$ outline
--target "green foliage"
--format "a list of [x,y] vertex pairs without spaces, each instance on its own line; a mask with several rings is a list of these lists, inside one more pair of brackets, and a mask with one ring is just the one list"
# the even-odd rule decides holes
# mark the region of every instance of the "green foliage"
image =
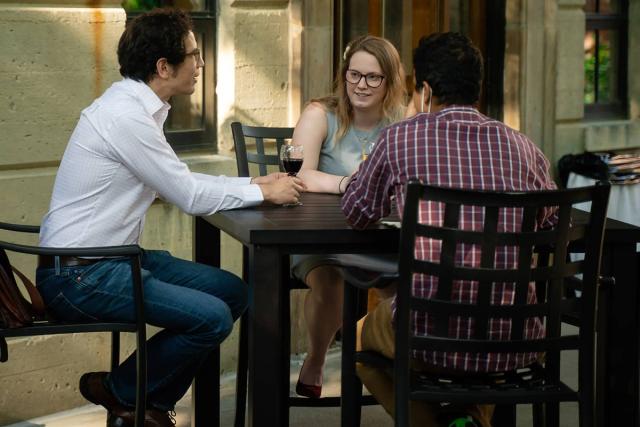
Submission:
[[[591,52],[586,52],[584,64],[585,81],[584,100],[585,104],[592,104],[596,102],[607,102],[611,97],[611,91],[609,74],[611,70],[611,53],[609,44],[600,44],[596,47],[599,63],[599,69],[596,77],[596,66],[595,55]],[[598,81],[598,94],[595,93],[595,83],[597,77]]]
[[162,7],[164,2],[161,0],[122,0],[122,6],[125,10],[129,12],[138,11],[143,11],[150,10],[157,7]]

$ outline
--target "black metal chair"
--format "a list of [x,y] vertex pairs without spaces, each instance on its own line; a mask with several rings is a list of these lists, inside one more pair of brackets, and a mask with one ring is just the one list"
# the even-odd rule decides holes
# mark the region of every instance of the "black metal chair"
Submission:
[[[433,403],[513,405],[523,403],[534,403],[534,413],[543,414],[547,425],[557,425],[559,402],[575,401],[579,403],[580,426],[595,426],[595,332],[601,317],[597,311],[600,260],[609,191],[608,185],[565,190],[522,193],[498,193],[439,188],[411,182],[408,186],[402,225],[396,324],[395,360],[391,361],[373,352],[359,352],[355,358],[362,363],[386,366],[393,371],[395,392],[396,426],[408,426],[409,400],[420,400]],[[410,370],[411,354],[420,350],[471,353],[545,353],[544,362],[513,371],[471,376],[435,375]],[[577,350],[579,385],[575,390],[560,380],[560,353],[568,350]],[[414,274],[426,274],[438,277],[437,297],[427,300],[410,295]],[[477,231],[460,230],[458,225],[461,205],[476,206],[484,211],[484,229]],[[426,201],[445,204],[443,226],[418,224],[418,206]],[[439,239],[442,245],[439,263],[415,259],[414,250],[417,238]],[[455,265],[455,251],[460,243],[481,247],[481,266],[476,268]],[[473,304],[450,300],[454,281],[471,280],[477,283],[477,302]],[[476,326],[471,339],[455,339],[448,335],[449,320],[456,317],[473,318]],[[512,318],[511,337],[503,342],[487,338],[488,321],[496,318]],[[491,305],[490,300],[493,283],[512,283],[515,295],[515,305]],[[509,233],[497,231],[501,208],[518,208],[521,232]],[[518,261],[515,269],[496,269],[494,265],[496,248],[505,246],[518,247]],[[428,336],[416,336],[410,328],[410,312],[429,312],[434,331]],[[558,223],[553,229],[536,229],[536,219],[540,208],[558,206]],[[527,339],[522,331],[526,318],[543,318],[546,335],[543,339]],[[592,201],[588,224],[574,224],[570,219],[572,205]],[[566,256],[569,245],[578,240],[584,250],[585,260],[571,262]],[[576,316],[579,333],[562,335],[561,324],[567,316]],[[546,284],[546,292],[539,292],[536,304],[526,304],[530,284]],[[581,295],[565,291],[565,285],[577,274],[582,274]],[[350,410],[359,411],[358,402],[348,402]],[[552,255],[536,257],[536,252],[548,252]]]
[[[293,135],[294,128],[288,127],[257,127],[244,125],[239,122],[233,122],[231,126],[236,156],[237,169],[239,177],[250,177],[249,164],[257,164],[260,176],[267,175],[267,166],[276,166],[281,170],[278,154],[281,146],[291,139]],[[248,152],[246,138],[251,138],[255,143],[255,152]],[[275,154],[266,152],[269,141],[275,141]]]
[[[128,257],[131,264],[135,304],[136,322],[75,322],[61,321],[50,318],[35,321],[32,325],[16,328],[0,329],[0,362],[6,362],[8,358],[8,350],[6,338],[17,337],[60,334],[100,332],[111,332],[111,370],[119,365],[120,341],[120,332],[130,332],[136,334],[137,367],[136,410],[135,426],[140,427],[144,425],[146,397],[146,326],[143,302],[143,291],[141,275],[141,249],[136,245],[88,248],[46,248],[0,241],[0,256],[7,257],[6,251],[36,255],[55,256],[100,257]],[[6,223],[0,223],[0,229],[14,232],[31,233],[39,233],[39,227]]]
[[[294,128],[270,127],[257,127],[245,125],[234,121],[231,125],[235,148],[238,176],[243,177],[250,177],[249,164],[257,164],[260,176],[268,174],[267,166],[277,166],[281,171],[278,154],[267,153],[268,141],[275,141],[275,153],[279,152],[280,147],[292,138]],[[247,385],[248,343],[247,312],[241,317],[236,390],[236,404],[235,427],[244,427]],[[347,298],[344,304],[343,324],[352,323],[354,328],[359,314],[363,315],[366,308],[366,299],[356,291],[351,291],[351,286],[345,286]],[[288,400],[288,407],[341,407],[341,396],[322,397],[318,399],[290,396]],[[304,282],[288,275],[282,278],[288,284],[289,290],[300,289],[308,289]],[[286,329],[288,338],[283,341],[287,355],[290,351],[290,325]],[[360,403],[364,405],[378,403],[370,396],[363,396]],[[352,342],[343,335],[343,347],[355,347],[355,334]],[[250,138],[256,142],[250,146],[256,151],[250,152],[247,145],[246,138]],[[243,260],[247,260],[248,256],[247,249],[243,247]],[[243,278],[248,280],[248,272],[243,270]],[[243,269],[246,268],[248,262],[243,262]],[[283,317],[289,319],[289,311]]]

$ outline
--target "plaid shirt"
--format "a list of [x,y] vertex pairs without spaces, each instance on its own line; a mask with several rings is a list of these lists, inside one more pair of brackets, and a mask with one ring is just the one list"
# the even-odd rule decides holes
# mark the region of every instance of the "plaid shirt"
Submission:
[[[525,136],[500,122],[480,114],[476,109],[466,106],[450,106],[437,113],[419,114],[412,118],[395,124],[383,130],[373,152],[353,177],[342,200],[342,209],[353,228],[363,228],[390,213],[391,199],[395,197],[399,213],[403,211],[405,199],[405,184],[414,178],[435,186],[500,191],[531,191],[557,188],[548,173],[549,162],[538,148]],[[537,354],[501,354],[451,353],[428,351],[414,354],[430,364],[456,370],[475,372],[504,371],[525,366],[536,360]],[[477,281],[455,281],[451,300],[474,304],[477,297]],[[484,212],[478,207],[467,206],[462,209],[460,223],[461,229],[482,230]],[[437,290],[437,279],[431,276],[415,275],[412,292],[415,297],[432,298]],[[416,258],[438,262],[440,253],[440,241],[421,238],[416,241]],[[440,203],[421,203],[419,215],[419,222],[437,225],[442,225],[443,209]],[[459,245],[456,255],[456,265],[480,266],[480,248],[475,245]],[[488,326],[488,339],[507,339],[510,334],[511,323],[509,319],[491,319]],[[459,338],[471,338],[473,330],[473,322],[463,317],[450,320],[449,335]],[[495,284],[492,293],[491,304],[514,304],[513,284]],[[496,268],[514,268],[517,264],[517,250],[511,246],[496,249]],[[412,327],[417,335],[425,335],[432,331],[428,315],[412,313]],[[503,231],[518,231],[519,212],[511,210],[501,217],[499,228]],[[539,338],[545,335],[540,319],[532,317],[525,325],[524,335],[528,338]],[[556,219],[552,210],[547,210],[538,220],[538,226],[551,226]],[[535,290],[532,283],[529,288],[528,303],[535,302]]]

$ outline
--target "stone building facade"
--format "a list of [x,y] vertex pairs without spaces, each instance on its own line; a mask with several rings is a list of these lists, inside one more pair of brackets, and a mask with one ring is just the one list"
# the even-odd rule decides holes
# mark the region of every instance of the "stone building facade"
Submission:
[[[115,50],[127,17],[118,0],[2,0],[0,10],[0,221],[38,225],[47,209],[57,166],[81,110],[119,77]],[[179,153],[192,170],[209,173],[235,175],[235,168],[229,124],[235,120],[257,124],[280,126],[294,125],[305,101],[331,91],[335,0],[218,0],[216,7],[216,147]],[[504,81],[504,121],[528,134],[554,162],[566,152],[640,147],[640,80],[633,78],[640,66],[640,1],[629,1],[628,70],[628,114],[626,119],[585,122],[583,104],[583,70],[584,0],[507,0]],[[87,370],[104,369],[108,364],[109,336],[99,334],[73,336],[43,337],[11,340],[9,347],[10,361],[0,367],[0,425],[85,404],[77,391],[77,378]],[[192,219],[174,207],[158,201],[148,215],[142,242],[144,247],[168,249],[175,255],[190,258]],[[223,267],[240,274],[240,245],[224,238]],[[223,373],[234,370],[236,341],[235,334],[223,344]],[[16,262],[24,271],[33,272],[35,264],[31,258],[16,257]],[[295,331],[301,330],[301,310],[297,302],[292,310]],[[293,351],[304,349],[303,334],[296,331]]]

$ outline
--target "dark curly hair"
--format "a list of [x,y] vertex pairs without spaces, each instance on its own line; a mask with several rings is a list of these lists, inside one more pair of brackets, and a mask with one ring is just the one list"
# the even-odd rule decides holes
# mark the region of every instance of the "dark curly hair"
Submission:
[[166,58],[169,64],[178,65],[185,59],[185,53],[184,40],[193,28],[191,18],[182,10],[165,8],[167,9],[157,9],[139,16],[128,23],[119,41],[117,54],[120,67],[120,74],[125,77],[148,83],[156,72],[156,63],[161,58]]
[[479,99],[483,74],[483,64],[482,55],[469,38],[459,33],[448,32],[431,34],[427,37],[422,37],[413,53],[413,61],[417,87],[421,87],[425,81],[430,85],[434,96],[437,96],[441,104],[448,105],[458,104],[463,105],[474,105]]

